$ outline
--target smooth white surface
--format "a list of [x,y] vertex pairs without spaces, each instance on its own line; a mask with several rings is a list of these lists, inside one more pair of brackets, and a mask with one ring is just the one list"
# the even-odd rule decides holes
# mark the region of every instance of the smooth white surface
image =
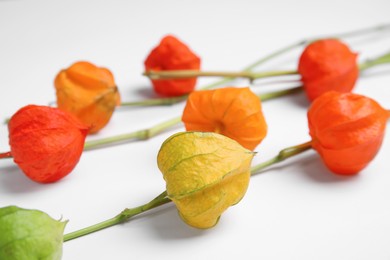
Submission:
[[[386,0],[272,1],[139,1],[54,1],[0,0],[0,120],[4,119],[26,104],[47,104],[55,99],[53,80],[58,71],[79,60],[87,60],[110,69],[114,74],[124,102],[153,97],[148,79],[141,76],[144,58],[165,34],[172,33],[188,44],[202,59],[202,68],[210,70],[239,70],[272,51],[306,37],[343,32],[389,22],[390,1]],[[63,259],[236,259],[390,259],[390,166],[389,161],[390,139],[387,135],[378,155],[368,167],[354,178],[341,178],[330,173],[323,165],[318,155],[311,151],[289,160],[253,178],[245,198],[225,213],[216,227],[209,230],[196,230],[185,225],[180,219],[173,205],[164,206],[129,222],[64,244]],[[164,183],[156,164],[156,155],[161,144],[167,137],[184,128],[178,127],[147,141],[140,141],[98,150],[85,152],[75,170],[66,178],[55,184],[43,185],[32,182],[9,160],[0,160],[0,206],[13,205],[43,210],[55,218],[69,219],[66,233],[82,228],[114,216],[123,209],[145,203],[164,190]],[[307,100],[301,94],[263,103],[263,108],[269,127],[269,135],[258,148],[253,164],[272,158],[280,149],[309,140],[306,118]],[[183,103],[170,107],[128,108],[116,111],[109,125],[92,139],[142,129],[181,114]],[[385,107],[390,108],[390,66],[385,66],[364,73],[354,91],[375,98]],[[390,50],[390,32],[347,40],[353,50],[360,52],[360,60]],[[278,69],[295,69],[301,48],[258,68],[263,70]],[[8,151],[8,132],[5,125],[0,125],[0,151]],[[256,92],[273,90],[277,85],[267,85],[261,81],[253,88]],[[247,80],[237,80],[230,85],[243,86],[248,85]],[[216,79],[201,79],[200,86]]]

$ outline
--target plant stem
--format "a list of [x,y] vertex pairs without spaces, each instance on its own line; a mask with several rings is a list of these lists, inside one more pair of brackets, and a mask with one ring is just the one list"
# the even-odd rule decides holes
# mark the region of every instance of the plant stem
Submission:
[[[87,141],[84,146],[84,150],[88,150],[95,149],[99,147],[122,142],[133,140],[146,140],[157,135],[158,134],[171,127],[180,123],[181,121],[181,117],[176,117],[172,119],[158,124],[150,128],[136,131],[130,133],[118,135],[110,137],[95,140]],[[302,86],[298,86],[300,87],[296,87],[284,90],[277,91],[266,93],[259,94],[258,97],[263,101],[269,100],[283,96],[292,94],[297,93],[303,90]],[[11,152],[4,153],[0,153],[0,159],[8,158],[12,158]]]
[[241,72],[212,72],[192,70],[172,71],[147,71],[142,74],[149,77],[152,79],[184,78],[200,76],[220,76],[233,78],[242,77],[248,78],[252,80],[260,78],[275,76],[287,75],[296,74],[297,72],[292,70],[290,71],[265,72],[265,75],[261,75],[262,73],[257,74],[255,73],[249,73],[252,69],[265,62],[269,60],[287,52],[293,49],[310,43],[317,40],[325,38],[346,38],[358,36],[363,34],[370,33],[377,31],[382,31],[390,29],[390,24],[384,24],[376,26],[338,34],[319,37],[308,38],[296,42],[280,49],[264,57],[246,68]]
[[0,159],[11,158],[13,157],[11,153],[12,152],[6,152],[4,153],[0,153]]
[[126,209],[116,216],[112,218],[94,225],[64,235],[63,240],[65,242],[100,230],[122,223],[127,221],[134,216],[152,209],[167,203],[171,201],[167,196],[166,190],[151,201],[143,205],[134,208]]
[[[84,146],[84,150],[89,150],[108,145],[132,140],[146,140],[157,135],[158,134],[181,122],[181,117],[179,116],[158,124],[150,128],[146,129],[140,130],[133,132],[95,140],[87,141]],[[286,95],[297,93],[302,90],[302,87],[297,87],[289,89],[271,92],[267,93],[259,94],[258,97],[263,101],[271,100],[272,99]]]
[[[162,79],[169,76],[178,73],[178,78],[189,76],[188,77],[196,75],[201,76],[229,76],[231,78],[240,77],[244,77],[248,78],[252,80],[262,78],[285,75],[293,75],[298,73],[293,70],[280,71],[256,72],[245,71],[239,72],[206,72],[190,70],[181,70],[179,71],[164,71],[158,72],[155,76],[154,71],[147,72],[153,77],[160,75]],[[128,105],[141,105],[145,106],[156,105],[171,105],[184,100],[189,96],[187,95],[178,97],[154,99],[137,102],[122,103]],[[369,59],[365,61],[359,65],[359,70],[363,71],[378,65],[383,64],[390,63],[390,52],[387,53],[378,57],[374,59]],[[274,92],[279,96],[287,95],[287,94],[296,92],[303,87],[299,87],[297,88],[291,89],[291,92],[287,90],[285,94],[278,92]],[[265,94],[265,96],[274,94],[273,92]],[[265,99],[261,99],[264,101]]]
[[143,74],[154,80],[156,79],[160,80],[167,79],[177,79],[186,78],[201,77],[199,76],[206,77],[218,77],[241,78],[247,78],[252,81],[256,79],[264,78],[269,77],[289,75],[296,75],[297,71],[293,70],[283,71],[278,71],[256,72],[247,71],[235,72],[211,71],[187,70],[175,70],[155,71],[151,71],[153,70],[145,72]]
[[[93,233],[118,224],[123,223],[129,220],[133,217],[137,215],[150,210],[157,207],[171,202],[168,196],[166,190],[159,195],[151,201],[147,203],[140,206],[124,210],[120,213],[114,217],[104,221],[82,229],[66,234],[64,236],[63,240],[64,242]],[[278,155],[272,159],[265,162],[252,167],[251,170],[251,176],[255,175],[265,168],[282,161],[288,158],[298,154],[311,148],[311,141],[303,144],[287,148],[280,151]]]
[[309,38],[303,39],[286,46],[266,56],[258,61],[254,63],[250,66],[245,69],[249,71],[261,64],[283,54],[289,51],[298,47],[303,46],[317,40],[327,38],[347,38],[359,36],[364,34],[382,31],[389,30],[390,28],[390,24],[381,24],[383,25],[378,25],[371,27],[369,27],[352,31],[331,35],[326,35]]
[[164,98],[146,99],[148,100],[129,102],[123,102],[119,105],[122,106],[151,106],[168,105],[172,105],[178,103],[187,99],[188,95],[184,95],[182,96],[174,97]]
[[265,101],[288,95],[298,93],[304,90],[302,86],[298,86],[298,87],[291,88],[283,90],[271,92],[259,94],[257,96],[262,100],[260,101]]
[[[166,71],[160,72],[162,77],[164,77],[176,72],[183,75],[186,75],[186,73],[193,73],[198,72],[199,74],[203,73],[211,75],[221,73],[219,76],[223,75],[227,76],[228,75],[231,77],[227,77],[222,80],[212,84],[205,86],[199,89],[211,89],[217,86],[228,82],[236,77],[246,77],[252,80],[262,78],[285,75],[293,75],[298,73],[294,70],[286,71],[279,71],[257,72],[252,72],[245,70],[241,72],[203,72],[187,70],[182,71]],[[178,103],[187,99],[188,95],[182,95],[184,96],[165,98],[158,98],[135,102],[125,102],[120,105],[122,106],[149,106],[168,105],[172,105]],[[390,63],[390,52],[389,52],[374,59],[369,59],[365,61],[359,65],[359,70],[363,71],[378,65]],[[292,88],[291,94],[295,92]],[[151,71],[148,73],[156,73]]]
[[[178,103],[187,99],[188,95],[182,95],[184,96],[165,98],[149,99],[149,100],[130,102],[124,102],[119,106],[144,106],[167,105],[172,105]],[[289,46],[288,48],[284,48],[262,58],[250,65],[243,69],[241,73],[250,72],[254,68],[267,61],[283,53],[288,51],[291,47]],[[199,88],[200,90],[204,90],[211,89],[229,82],[235,79],[232,77],[225,77],[225,78]]]
[[[143,74],[153,79],[158,79],[162,80],[167,79],[176,79],[198,77],[202,76],[203,77],[218,76],[234,78],[247,78],[252,81],[256,79],[279,76],[294,75],[298,74],[298,72],[294,70],[274,71],[257,72],[247,71],[235,72],[213,71],[184,70],[167,70],[163,71],[148,71]],[[374,59],[370,59],[366,61],[359,65],[359,69],[362,71],[380,64],[390,63],[390,51]]]
[[278,153],[278,155],[271,159],[259,164],[252,167],[251,170],[251,174],[252,176],[257,174],[262,170],[274,164],[282,161],[286,159],[301,153],[305,151],[310,149],[312,146],[312,142],[310,141],[305,143],[298,145],[286,148],[282,150]]
[[140,130],[126,134],[119,135],[101,139],[95,140],[87,141],[84,146],[84,150],[88,150],[98,148],[96,147],[127,141],[136,139],[139,140],[146,140],[181,122],[181,117],[176,117],[166,121],[147,129]]
[[[378,31],[384,31],[390,29],[390,24],[384,24],[375,26],[357,30],[331,35],[309,38],[297,41],[273,52],[272,53],[261,58],[248,66],[241,71],[244,72],[250,72],[256,67],[272,59],[298,47],[303,46],[309,43],[319,39],[326,38],[346,38],[353,37],[361,35],[368,33],[372,33]],[[181,102],[187,98],[187,94],[182,98],[178,97],[172,98],[168,98],[168,101],[164,101],[165,98],[154,99],[137,102],[126,102],[121,104],[121,106],[139,106],[162,105],[170,105]],[[227,77],[220,80],[200,88],[198,89],[211,89],[229,82],[235,78]]]
[[368,69],[377,65],[383,64],[390,63],[390,52],[385,53],[385,54],[378,57],[374,59],[369,59],[364,62],[358,66],[361,71]]

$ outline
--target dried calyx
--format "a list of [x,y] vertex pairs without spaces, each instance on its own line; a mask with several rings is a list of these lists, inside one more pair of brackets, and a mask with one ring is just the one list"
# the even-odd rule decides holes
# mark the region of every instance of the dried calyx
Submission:
[[83,61],[74,63],[68,68],[60,71],[55,80],[55,84],[58,108],[74,115],[85,124],[90,127],[89,133],[95,133],[105,127],[111,118],[116,106],[120,104],[120,96],[114,80],[113,74],[108,69],[95,66],[91,63]]
[[56,108],[44,106],[29,105],[22,108],[13,115],[10,120],[8,125],[9,131],[9,142],[11,149],[11,154],[15,162],[28,177],[36,182],[47,183],[54,182],[62,178],[71,172],[78,162],[82,153],[86,136],[88,132],[88,127],[81,123],[77,118],[70,114]]
[[[150,53],[144,62],[146,71],[176,70],[188,69],[193,70],[199,70],[200,66],[201,60],[188,46],[172,35],[168,35],[163,38],[159,44]],[[189,93],[194,90],[197,79],[195,78],[189,78],[185,79],[165,80],[152,79],[152,84],[155,92],[163,96],[172,97],[184,95]]]
[[351,92],[354,87],[359,75],[359,67],[357,61],[357,54],[351,51],[349,47],[338,39],[322,39],[314,42],[308,45],[300,56],[298,70],[308,99],[312,101],[324,93],[330,91],[347,92]]
[[263,113],[260,99],[248,88],[241,88],[227,87],[215,90],[210,90],[196,91],[190,94],[183,113],[182,119],[187,131],[193,131],[214,132],[219,133],[235,140],[247,149],[254,150],[261,142],[265,137],[267,133],[267,125]]
[[308,119],[313,148],[318,151],[326,166],[334,173],[345,175],[352,175],[357,173],[367,166],[370,161],[375,157],[381,146],[384,136],[387,122],[389,118],[389,112],[380,106],[377,102],[370,98],[361,95],[350,93],[342,93],[333,91],[324,94],[315,100],[312,104],[308,112]]

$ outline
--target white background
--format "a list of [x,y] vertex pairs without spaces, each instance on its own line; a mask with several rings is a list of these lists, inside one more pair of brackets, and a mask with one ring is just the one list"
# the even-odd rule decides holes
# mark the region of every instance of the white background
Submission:
[[[0,120],[4,119],[23,106],[29,104],[47,104],[55,99],[53,80],[58,71],[81,59],[109,68],[113,72],[123,100],[132,101],[154,97],[148,79],[142,76],[143,62],[150,50],[168,33],[172,33],[188,44],[202,59],[202,68],[209,70],[239,70],[272,51],[307,37],[338,33],[390,22],[389,16],[390,4],[389,0],[267,1],[172,1],[76,1],[0,0]],[[129,222],[64,244],[63,259],[235,259],[390,259],[390,167],[389,163],[390,139],[387,135],[378,155],[372,163],[356,177],[344,178],[336,176],[328,171],[314,151],[310,151],[276,166],[253,178],[245,198],[225,213],[216,227],[208,230],[199,230],[189,227],[181,221],[173,204],[164,206],[136,218]],[[31,182],[9,159],[0,161],[0,206],[12,205],[43,210],[55,218],[69,219],[66,233],[82,228],[114,216],[124,208],[136,206],[147,202],[164,190],[165,184],[155,162],[160,144],[171,134],[184,129],[180,126],[147,141],[138,141],[83,153],[80,162],[71,174],[55,184],[44,185]],[[306,112],[309,105],[303,93],[263,103],[263,108],[269,127],[269,135],[258,148],[253,165],[275,156],[280,149],[309,141]],[[184,104],[168,107],[130,108],[116,110],[109,125],[97,135],[87,138],[94,139],[141,129],[180,115]],[[383,66],[366,72],[359,80],[354,91],[374,98],[386,108],[390,108],[390,66]],[[352,49],[360,53],[359,61],[390,50],[390,32],[347,40]],[[265,64],[258,70],[295,69],[301,49]],[[8,151],[8,133],[6,125],[0,125],[0,151]],[[260,81],[253,88],[254,92],[268,91],[283,86]],[[235,86],[245,86],[249,84],[245,79],[230,83]],[[217,79],[201,79],[198,86]]]

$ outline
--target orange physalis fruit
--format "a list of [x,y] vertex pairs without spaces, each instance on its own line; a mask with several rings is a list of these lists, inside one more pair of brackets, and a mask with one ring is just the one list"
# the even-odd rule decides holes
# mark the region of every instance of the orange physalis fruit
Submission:
[[113,75],[108,69],[98,67],[88,62],[81,61],[75,63],[68,68],[60,71],[56,77],[54,82],[56,90],[57,100],[57,105],[60,109],[71,113],[80,119],[84,123],[90,127],[90,133],[96,133],[108,123],[114,111],[116,106],[120,104],[120,96],[115,83]]
[[228,87],[214,90],[205,90],[192,92],[189,96],[183,113],[182,120],[187,131],[215,132],[226,136],[236,141],[249,150],[254,150],[259,143],[265,138],[267,131],[267,125],[262,112],[262,108],[260,100],[248,87],[241,88]]
[[[177,70],[199,70],[201,61],[197,55],[191,51],[189,47],[172,35],[168,35],[163,38],[157,47],[152,50],[146,59],[144,63],[146,71]],[[163,96],[171,97],[174,96],[180,96],[192,92],[195,87],[197,79],[195,78],[189,78],[187,79],[162,79],[152,80],[152,84],[155,92]]]
[[57,108],[43,106],[29,105],[22,108],[13,115],[10,120],[8,125],[9,129],[9,142],[11,149],[11,153],[14,161],[29,178],[37,182],[46,183],[54,182],[62,178],[71,172],[78,162],[83,150],[85,139],[89,128],[83,124],[74,116]]
[[310,133],[312,140],[312,147],[319,153],[327,167],[334,173],[344,175],[352,175],[357,173],[364,168],[374,158],[381,146],[384,135],[389,113],[375,101],[367,97],[351,93],[343,93],[332,91],[322,95],[313,102],[308,112],[308,118]]
[[351,92],[359,75],[359,70],[357,62],[357,54],[352,52],[347,45],[336,39],[326,39],[316,41],[308,45],[303,52],[299,60],[298,71],[301,77],[307,97],[311,101],[312,101],[324,93],[331,90],[341,92]]

